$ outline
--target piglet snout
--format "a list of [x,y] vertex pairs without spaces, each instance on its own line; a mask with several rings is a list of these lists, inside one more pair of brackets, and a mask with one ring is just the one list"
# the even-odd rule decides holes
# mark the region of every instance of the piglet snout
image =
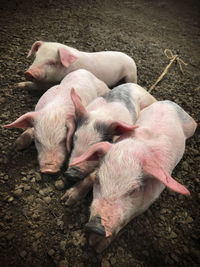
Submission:
[[82,179],[86,176],[85,175],[81,170],[79,167],[73,166],[75,167],[69,167],[65,173],[65,174],[69,179],[73,181],[77,181]]
[[59,172],[61,170],[54,165],[50,164],[49,165],[45,165],[45,166],[40,168],[40,171],[43,173],[54,174]]
[[85,229],[88,232],[92,232],[102,236],[106,236],[105,228],[104,227],[101,223],[101,216],[99,215],[94,215],[96,216],[92,217],[90,221],[86,224]]

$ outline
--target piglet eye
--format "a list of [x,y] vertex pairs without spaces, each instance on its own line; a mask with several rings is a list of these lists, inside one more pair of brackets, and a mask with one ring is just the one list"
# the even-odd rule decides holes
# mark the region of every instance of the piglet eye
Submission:
[[52,61],[48,62],[48,65],[53,67],[54,65],[55,67],[57,63],[55,61]]
[[64,138],[60,141],[60,145],[61,144],[66,142],[66,137]]

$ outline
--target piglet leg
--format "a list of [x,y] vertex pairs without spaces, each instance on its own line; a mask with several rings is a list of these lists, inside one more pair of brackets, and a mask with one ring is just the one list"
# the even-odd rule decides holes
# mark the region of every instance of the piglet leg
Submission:
[[93,247],[95,248],[93,249],[95,249],[97,253],[102,253],[110,244],[113,240],[114,240],[115,236],[105,237],[97,235],[99,234],[91,233],[89,236],[89,245]]
[[33,142],[34,138],[34,128],[29,128],[23,132],[16,140],[14,144],[15,149],[18,151],[22,150],[28,147]]
[[25,89],[23,88],[30,90],[36,90],[38,87],[39,86],[35,83],[30,81],[26,81],[24,82],[20,82],[15,85],[16,88]]
[[65,200],[65,205],[67,206],[71,206],[75,204],[80,200],[83,199],[92,188],[93,184],[94,173],[93,173],[88,176],[82,181],[78,183],[74,186],[66,191],[66,192],[61,198],[61,200]]

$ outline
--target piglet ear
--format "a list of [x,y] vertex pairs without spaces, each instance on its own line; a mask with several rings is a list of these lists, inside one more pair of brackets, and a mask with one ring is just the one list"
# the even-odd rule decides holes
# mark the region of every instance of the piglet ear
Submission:
[[33,123],[37,115],[37,112],[29,112],[23,115],[12,123],[10,124],[5,125],[2,127],[9,128],[14,128],[12,127],[21,128],[26,128],[33,127]]
[[144,172],[152,176],[157,179],[161,182],[166,186],[172,190],[178,193],[185,195],[190,195],[190,192],[187,190],[188,189],[176,181],[161,167],[155,162],[151,159],[149,159],[143,161],[143,168]]
[[82,103],[82,101],[78,94],[77,95],[74,89],[75,88],[72,88],[71,91],[71,98],[73,102],[75,107],[75,111],[76,119],[78,119],[78,118],[87,116],[87,112],[85,108]]
[[44,43],[41,41],[36,41],[32,46],[29,52],[28,53],[27,58],[31,56],[32,55],[36,55],[34,54],[38,51],[39,47]]
[[68,66],[77,60],[77,57],[65,48],[59,48],[58,50],[61,62],[65,67],[70,67]]
[[74,166],[82,162],[87,161],[97,161],[102,157],[111,149],[112,145],[111,143],[107,142],[101,142],[96,144],[95,144],[90,147],[89,150],[79,157],[74,158],[74,161],[68,166]]
[[109,128],[113,133],[115,135],[121,135],[125,133],[133,131],[136,128],[138,128],[138,126],[130,124],[120,121],[115,121],[111,123],[109,127]]
[[71,139],[73,134],[75,130],[74,116],[68,116],[67,120],[66,121],[66,125],[68,129],[67,136],[66,145],[68,153],[70,153],[71,149]]

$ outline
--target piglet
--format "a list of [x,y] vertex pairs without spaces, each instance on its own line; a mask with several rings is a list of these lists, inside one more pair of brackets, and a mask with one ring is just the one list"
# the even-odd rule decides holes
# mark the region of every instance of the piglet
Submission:
[[[72,72],[64,78],[60,84],[51,88],[43,94],[36,106],[34,112],[29,112],[25,114],[12,123],[4,126],[4,127],[9,128],[15,127],[20,128],[34,127],[34,134],[35,144],[38,152],[38,156],[41,172],[46,173],[55,173],[59,171],[64,161],[66,153],[70,153],[70,147],[71,137],[75,129],[74,116],[75,108],[70,96],[71,90],[75,93],[74,88],[83,101],[83,106],[87,105],[98,96],[106,93],[109,89],[106,84],[98,79],[91,73],[86,70],[80,69],[79,70]],[[32,132],[28,134],[31,136]]]
[[26,87],[33,90],[35,88],[40,89],[42,83],[42,89],[44,89],[45,84],[48,89],[52,83],[55,84],[60,82],[65,76],[71,72],[81,68],[85,69],[93,73],[98,78],[106,83],[110,87],[116,85],[119,81],[123,79],[127,82],[137,82],[137,76],[136,65],[133,59],[127,55],[121,52],[111,51],[93,52],[95,53],[83,52],[71,47],[55,42],[50,42],[36,41],[30,50],[27,57],[34,55],[35,59],[32,65],[25,72],[25,76],[32,81],[19,83],[17,87]]
[[90,219],[86,226],[86,230],[92,233],[89,240],[90,244],[99,252],[103,251],[110,243],[121,229],[132,219],[146,210],[159,196],[165,186],[176,192],[186,195],[190,194],[188,190],[182,185],[171,177],[171,173],[182,157],[184,152],[186,139],[193,135],[197,125],[193,119],[179,106],[173,102],[169,101],[162,101],[154,103],[142,111],[137,123],[138,127],[131,132],[127,132],[125,128],[123,134],[116,143],[102,142],[94,145],[84,154],[75,160],[71,165],[72,166],[84,161],[97,160],[104,156],[103,160],[99,161],[99,168],[94,178],[93,195],[93,200],[91,206],[91,210]]
[[[125,129],[131,131],[135,127],[129,124],[135,123],[142,109],[156,101],[154,97],[148,93],[145,89],[138,85],[133,83],[128,83],[116,87],[102,97],[99,97],[93,101],[85,109],[82,104],[79,97],[74,94],[71,96],[75,106],[76,124],[76,131],[73,138],[73,149],[70,158],[70,164],[77,157],[83,154],[92,144],[104,141],[108,141],[112,142],[114,137],[121,134]],[[95,161],[87,162],[68,168],[66,174],[69,179],[83,179],[85,176],[93,171],[96,165]]]

